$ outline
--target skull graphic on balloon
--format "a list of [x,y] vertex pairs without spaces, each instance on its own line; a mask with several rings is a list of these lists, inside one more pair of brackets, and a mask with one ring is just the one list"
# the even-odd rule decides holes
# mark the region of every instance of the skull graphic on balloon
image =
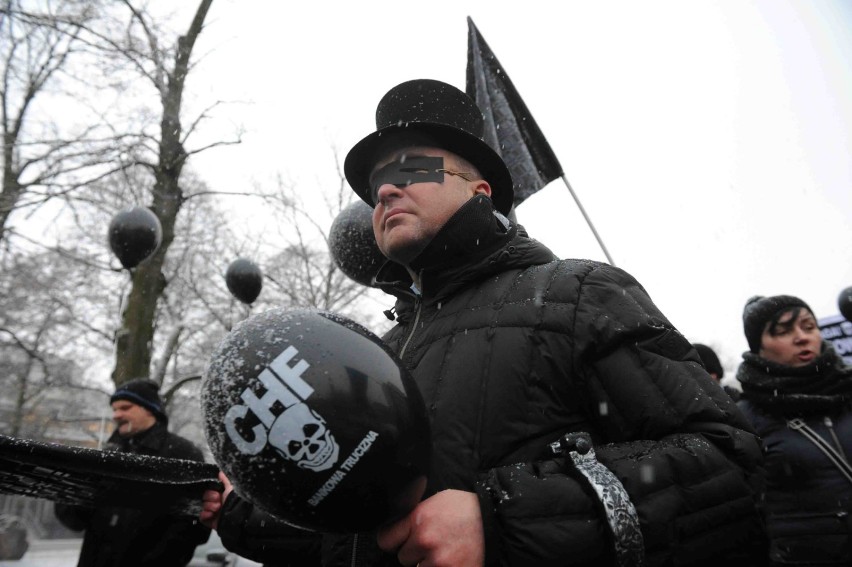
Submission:
[[403,364],[377,336],[353,321],[328,312],[303,308],[274,308],[241,321],[213,351],[203,380],[201,400],[208,443],[218,465],[233,483],[236,491],[260,508],[290,524],[317,531],[344,532],[368,531],[408,513],[423,495],[430,458],[431,438],[427,414],[419,389]]

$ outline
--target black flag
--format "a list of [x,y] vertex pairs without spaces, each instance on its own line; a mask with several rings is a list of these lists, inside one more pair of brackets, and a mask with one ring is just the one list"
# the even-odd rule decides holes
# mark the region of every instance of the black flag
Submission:
[[476,101],[485,118],[485,141],[502,156],[512,175],[515,193],[514,202],[515,207],[550,182],[563,174],[562,168],[550,146],[508,76],[474,24],[468,16],[469,33],[466,90],[467,94]]

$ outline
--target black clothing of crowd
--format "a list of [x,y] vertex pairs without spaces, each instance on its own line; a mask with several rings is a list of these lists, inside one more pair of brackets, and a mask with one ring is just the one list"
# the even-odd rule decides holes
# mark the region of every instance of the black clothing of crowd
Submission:
[[[450,179],[454,187],[477,188],[409,262],[389,260],[375,276],[375,286],[396,297],[397,326],[382,337],[415,377],[430,417],[433,450],[429,484],[420,506],[452,490],[477,495],[483,536],[481,553],[472,543],[454,563],[465,563],[475,557],[486,565],[716,565],[722,562],[759,565],[763,538],[757,505],[762,455],[758,437],[733,400],[707,374],[696,351],[655,306],[642,286],[628,273],[595,261],[559,260],[520,226],[509,221],[480,184]],[[392,237],[391,228],[407,221],[399,218],[385,226],[384,212],[391,207],[414,211],[415,205],[391,204],[390,199],[414,199],[417,185],[371,188],[364,183],[373,164],[353,165],[353,159],[380,159],[396,136],[422,131],[428,142],[415,145],[451,149],[481,171],[499,169],[481,139],[481,114],[477,131],[453,132],[478,126],[467,114],[461,119],[452,112],[466,113],[473,106],[464,94],[446,84],[419,79],[397,86],[379,103],[376,132],[357,144],[346,160],[347,179],[361,198],[377,208],[373,221],[379,240],[379,230]],[[232,492],[219,512],[219,532],[226,546],[269,565],[289,565],[299,553],[307,553],[315,565],[439,564],[443,541],[430,546],[419,540],[415,524],[400,548],[379,550],[375,534],[307,536],[299,541],[299,532],[279,526],[287,535],[277,540],[250,527],[271,525],[253,505]],[[592,450],[584,456],[572,451],[554,455],[548,448],[563,436],[581,433],[591,440]],[[490,188],[504,205],[510,186]],[[466,145],[477,145],[477,152],[464,153]]]
[[[802,332],[818,351],[801,354],[803,364],[780,363],[764,351],[766,333],[811,310],[802,300],[788,295],[749,300],[742,319],[749,348],[736,376],[744,388],[739,402],[718,385],[724,371],[711,348],[690,344],[661,313],[640,283],[623,270],[599,262],[560,259],[507,217],[513,191],[501,158],[482,141],[482,115],[465,93],[438,81],[416,80],[396,86],[379,102],[376,131],[359,142],[346,158],[345,172],[355,192],[373,207],[376,239],[387,259],[372,284],[395,298],[396,325],[382,338],[411,373],[423,397],[431,425],[432,455],[426,491],[414,512],[375,533],[320,534],[301,531],[269,515],[237,493],[215,494],[201,517],[216,528],[226,548],[272,567],[449,564],[518,565],[852,565],[849,512],[852,505],[852,409],[852,372],[826,342],[814,338],[813,324]],[[194,526],[100,509],[89,513],[81,565],[182,565],[203,535]],[[429,176],[429,180],[369,185],[370,172],[380,161],[412,147],[424,157],[467,160],[484,178]],[[201,454],[158,424],[143,436],[113,439],[116,449],[198,459]],[[481,542],[453,538],[451,519],[416,513],[442,495],[481,537]],[[434,202],[447,213],[438,226],[425,210]],[[424,530],[444,527],[449,538],[425,538]],[[460,194],[467,197],[448,213],[446,204]],[[435,228],[428,237],[406,227]],[[564,443],[565,439],[583,439],[586,448]],[[151,552],[171,559],[152,564]],[[413,257],[402,259],[413,245],[420,245]],[[385,213],[394,206],[394,221]]]
[[852,565],[852,468],[848,459],[852,449],[852,367],[846,365],[830,345],[819,338],[818,329],[810,328],[816,336],[814,358],[805,364],[793,366],[767,359],[759,354],[761,329],[777,324],[785,314],[792,322],[803,311],[811,318],[807,325],[815,326],[810,308],[800,299],[789,295],[752,299],[744,310],[744,325],[751,351],[745,353],[737,374],[743,393],[739,406],[754,425],[764,445],[767,486],[761,503],[769,541],[768,555],[772,565]]

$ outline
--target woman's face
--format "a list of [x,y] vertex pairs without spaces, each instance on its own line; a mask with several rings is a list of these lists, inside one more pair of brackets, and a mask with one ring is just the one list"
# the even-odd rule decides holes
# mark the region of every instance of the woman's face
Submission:
[[794,308],[782,314],[774,325],[770,321],[764,329],[761,340],[760,356],[771,361],[788,366],[797,367],[807,365],[819,355],[821,347],[822,338],[814,316],[806,309],[799,309],[797,314]]

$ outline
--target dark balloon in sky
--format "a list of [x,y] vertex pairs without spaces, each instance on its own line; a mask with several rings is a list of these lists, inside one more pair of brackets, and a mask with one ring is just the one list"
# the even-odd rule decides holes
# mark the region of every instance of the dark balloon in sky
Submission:
[[852,322],[852,285],[843,290],[838,297],[838,307],[841,313],[846,319],[848,321]]
[[238,258],[228,266],[225,277],[227,286],[231,294],[240,301],[246,304],[251,304],[256,300],[260,293],[262,288],[262,273],[260,269],[256,264],[249,260],[244,258]]
[[136,206],[119,213],[113,218],[109,226],[108,235],[110,248],[125,269],[135,268],[139,263],[151,256],[158,248],[162,240],[162,228],[159,219],[152,211],[145,207]]
[[377,247],[372,227],[372,208],[361,200],[357,200],[350,205],[343,209],[332,224],[329,235],[329,249],[336,264],[343,273],[354,281],[366,286],[371,286],[375,275],[386,259]]
[[236,491],[261,509],[293,525],[316,531],[345,533],[366,532],[408,514],[421,499],[425,486],[431,451],[429,424],[424,403],[415,382],[400,361],[377,336],[353,321],[328,312],[309,309],[277,308],[252,316],[238,324],[213,351],[202,385],[201,401],[207,439],[217,464],[233,483]]

